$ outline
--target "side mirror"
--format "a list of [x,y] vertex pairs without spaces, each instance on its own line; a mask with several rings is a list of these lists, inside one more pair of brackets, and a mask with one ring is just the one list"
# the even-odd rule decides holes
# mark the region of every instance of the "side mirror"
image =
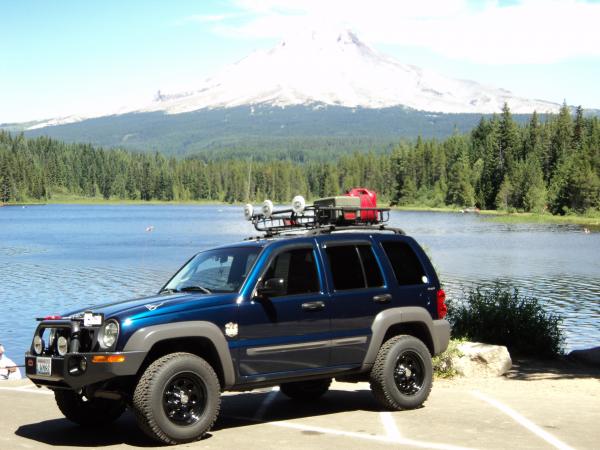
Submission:
[[285,280],[282,278],[272,278],[266,280],[257,287],[257,295],[260,297],[267,297],[274,296],[285,295],[286,291]]

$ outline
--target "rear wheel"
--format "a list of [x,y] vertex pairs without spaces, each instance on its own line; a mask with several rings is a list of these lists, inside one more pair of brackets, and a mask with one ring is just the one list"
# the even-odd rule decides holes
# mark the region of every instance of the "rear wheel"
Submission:
[[174,353],[159,358],[148,367],[137,384],[133,398],[133,408],[140,428],[151,437],[163,443],[174,444],[189,442],[200,439],[214,424],[220,408],[220,386],[218,378],[210,364],[198,356],[187,353]]
[[280,391],[287,396],[295,400],[313,400],[322,396],[328,391],[331,383],[331,379],[321,379],[319,380],[312,380],[297,382],[284,383],[280,385]]
[[112,422],[119,418],[125,410],[126,406],[124,402],[117,400],[112,400],[100,398],[92,398],[88,399],[83,393],[67,390],[55,390],[54,393],[57,406],[66,418],[73,422],[83,426],[91,426],[104,425]]
[[383,344],[378,353],[370,375],[370,383],[373,394],[379,403],[387,409],[397,410],[404,409],[413,409],[421,406],[428,397],[432,387],[433,370],[431,356],[428,349],[423,342],[412,336],[402,335],[391,338]]

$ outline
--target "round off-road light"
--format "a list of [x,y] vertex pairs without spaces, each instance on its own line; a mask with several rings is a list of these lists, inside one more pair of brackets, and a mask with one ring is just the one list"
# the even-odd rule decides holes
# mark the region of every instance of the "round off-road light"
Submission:
[[112,321],[108,321],[104,326],[102,335],[102,339],[101,339],[103,347],[108,348],[112,346],[116,342],[118,335],[118,326],[116,322]]
[[273,212],[273,208],[274,208],[272,201],[269,200],[265,200],[262,206],[262,212],[265,218],[270,218]]
[[43,342],[42,338],[38,335],[36,335],[33,340],[33,348],[35,353],[39,355],[40,354],[42,353],[43,349]]
[[244,207],[244,216],[246,219],[247,220],[251,220],[254,212],[253,207],[251,204],[246,204]]
[[292,203],[292,208],[293,212],[297,214],[301,214],[304,210],[306,206],[306,202],[303,196],[299,195],[298,195],[293,198]]
[[51,348],[53,345],[56,338],[57,333],[57,329],[55,328],[51,328],[49,333],[48,342],[48,346]]
[[67,339],[63,336],[59,336],[57,342],[57,349],[59,356],[63,356],[67,353],[68,349],[68,343]]

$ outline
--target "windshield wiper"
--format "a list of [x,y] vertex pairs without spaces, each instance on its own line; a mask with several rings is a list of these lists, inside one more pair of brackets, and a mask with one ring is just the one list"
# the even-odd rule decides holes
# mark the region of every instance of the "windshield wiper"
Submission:
[[178,288],[178,292],[189,292],[198,291],[202,292],[206,294],[211,294],[212,292],[211,290],[205,287],[197,285],[193,285],[195,286],[186,286],[179,289]]
[[164,288],[159,291],[159,294],[171,294],[179,292],[177,289],[168,288]]

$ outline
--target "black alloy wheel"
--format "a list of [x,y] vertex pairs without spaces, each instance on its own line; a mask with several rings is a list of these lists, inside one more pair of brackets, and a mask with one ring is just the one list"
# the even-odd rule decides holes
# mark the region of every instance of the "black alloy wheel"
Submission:
[[166,385],[163,394],[163,405],[164,411],[168,418],[176,425],[191,425],[199,421],[206,404],[206,386],[197,375],[187,372],[174,375]]
[[204,359],[196,355],[183,352],[177,352],[162,356],[149,365],[140,378],[133,393],[132,408],[139,426],[150,437],[165,444],[180,444],[199,440],[208,432],[216,420],[220,407],[220,385],[218,377],[211,365]]
[[433,368],[431,356],[427,347],[420,339],[409,335],[399,335],[391,338],[381,345],[370,374],[370,386],[377,401],[386,409],[393,410],[420,408],[428,397],[432,387],[433,375]]
[[425,372],[423,360],[416,352],[408,350],[400,354],[396,362],[394,373],[394,378],[396,385],[401,393],[405,395],[415,395],[422,389],[425,377]]

